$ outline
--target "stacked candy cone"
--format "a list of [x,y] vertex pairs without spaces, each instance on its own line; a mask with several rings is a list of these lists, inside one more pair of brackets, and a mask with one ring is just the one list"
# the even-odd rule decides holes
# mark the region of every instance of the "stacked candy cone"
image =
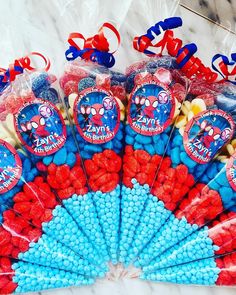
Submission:
[[123,146],[123,129],[125,94],[124,84],[125,80],[125,76],[118,72],[112,71],[104,67],[93,64],[95,63],[73,61],[66,66],[64,74],[60,82],[66,96],[65,100],[68,102],[68,113],[71,115],[72,123],[89,184],[92,193],[92,197],[100,223],[106,242],[110,259],[113,263],[117,263],[117,257],[119,238],[120,204],[120,180],[121,166],[122,162],[121,157]]
[[[125,152],[123,160],[122,212],[121,223],[120,261],[128,264],[149,240],[156,231],[160,228],[162,221],[167,218],[168,212],[164,207],[162,202],[158,202],[158,199],[152,195],[150,190],[161,165],[165,170],[169,165],[168,159],[163,159],[173,127],[174,121],[185,98],[187,89],[187,80],[178,72],[175,59],[166,56],[135,64],[127,69],[127,88],[129,104],[127,110],[127,123],[125,131]],[[149,229],[142,225],[149,217],[156,215],[151,221]]]
[[[217,173],[212,171],[213,167],[220,169],[216,161],[212,167],[212,162],[214,157],[221,149],[225,143],[229,140],[233,133],[234,123],[231,117],[221,110],[211,110],[201,112],[189,121],[184,130],[183,126],[175,129],[167,149],[167,155],[170,155],[171,163],[171,167],[165,171],[160,170],[154,184],[153,189],[159,196],[170,213],[169,218],[161,229],[154,237],[149,244],[140,255],[136,265],[143,266],[148,264],[155,256],[158,261],[158,256],[162,255],[163,252],[174,245],[199,228],[199,224],[192,222],[190,224],[185,214],[176,216],[175,212],[178,205],[181,201],[186,202],[185,196],[190,190],[190,196],[192,191],[190,189],[194,183],[199,188],[200,178],[206,178],[203,173],[211,171],[213,176],[218,177]],[[223,210],[221,203],[217,202],[218,206],[215,213],[211,212],[212,219]],[[177,119],[177,124],[183,120],[183,111]],[[216,102],[217,93],[211,95]],[[210,204],[210,197],[206,191],[206,197]],[[199,100],[199,96],[191,101],[194,103]],[[188,102],[186,99],[183,107],[186,114],[185,106]],[[205,133],[203,142],[201,136],[201,132]],[[191,178],[191,185],[188,187],[188,179]],[[186,211],[191,212],[191,204]],[[180,226],[182,231],[178,232]],[[200,206],[196,211],[200,211]],[[168,240],[163,239],[168,236]],[[206,146],[208,149],[203,150]],[[168,186],[168,191],[165,190]],[[220,130],[218,126],[223,129]],[[226,134],[226,138],[223,138]],[[222,136],[222,140],[219,137]]]

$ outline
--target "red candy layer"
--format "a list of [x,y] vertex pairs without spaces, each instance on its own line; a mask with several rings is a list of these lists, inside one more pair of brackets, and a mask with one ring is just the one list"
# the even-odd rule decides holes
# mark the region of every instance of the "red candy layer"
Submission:
[[165,157],[162,162],[158,171],[158,175],[155,181],[151,192],[164,202],[166,208],[170,210],[175,210],[178,204],[187,193],[194,184],[194,179],[192,175],[188,173],[188,169],[185,165],[181,164],[175,168],[171,168],[171,160],[169,157]]
[[121,157],[111,150],[106,149],[101,153],[94,154],[93,158],[84,161],[85,168],[88,178],[89,185],[93,191],[101,191],[104,193],[110,192],[110,191],[114,190],[119,183],[120,176],[119,175],[121,169],[122,163]]
[[5,257],[0,257],[0,294],[9,294],[13,293],[16,288],[17,288],[17,284],[12,281],[13,275],[14,277],[14,272],[11,267],[11,262],[9,258]]
[[23,186],[23,190],[15,195],[13,199],[14,203],[13,209],[14,209],[16,213],[20,214],[24,219],[29,221],[36,226],[41,227],[42,222],[47,222],[51,220],[52,216],[52,211],[59,202],[57,200],[49,185],[44,181],[42,177],[36,177],[34,181],[28,183]]
[[175,213],[176,217],[180,219],[180,218],[185,217],[189,223],[194,224],[201,226],[214,219],[219,214],[224,210],[220,195],[217,191],[209,189],[207,185],[199,183],[193,188],[189,191],[188,195],[184,198],[179,207],[180,209]]
[[125,186],[132,188],[134,186],[133,185],[131,181],[134,177],[141,185],[147,184],[151,186],[155,177],[156,172],[161,162],[162,157],[157,155],[153,156],[150,156],[146,151],[142,150],[135,150],[130,146],[126,146],[125,150],[125,154],[123,158],[123,182]]
[[209,232],[209,236],[213,241],[214,244],[220,247],[220,249],[214,253],[218,254],[222,254],[231,252],[236,250],[236,238],[235,240],[236,234],[236,213],[232,212],[228,212],[226,213],[220,214],[219,219],[214,221],[208,226],[210,227]]
[[17,258],[19,253],[25,252],[29,249],[29,245],[31,242],[35,242],[41,237],[42,233],[40,229],[35,227],[11,210],[6,210],[3,214],[3,223],[0,227],[0,256],[8,256],[13,258]]
[[236,284],[236,253],[234,253],[218,258],[215,260],[217,265],[221,270],[216,283],[218,285],[226,285],[231,286]]
[[[87,194],[88,190],[86,186],[86,177],[83,170],[81,166],[81,161],[79,156],[77,154],[77,160],[75,166],[72,168],[66,164],[58,166],[53,163],[47,166],[40,162],[40,166],[44,167],[40,167],[40,171],[45,171],[47,176],[47,181],[50,186],[57,194],[61,200],[70,198],[73,194],[82,195]],[[39,169],[39,162],[36,167]]]

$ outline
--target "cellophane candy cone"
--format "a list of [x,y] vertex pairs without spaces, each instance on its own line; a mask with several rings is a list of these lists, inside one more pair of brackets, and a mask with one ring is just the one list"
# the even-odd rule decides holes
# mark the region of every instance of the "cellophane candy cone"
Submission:
[[[236,204],[236,195],[234,181],[234,170],[233,165],[235,157],[235,139],[233,139],[230,144],[227,145],[224,151],[214,160],[206,171],[205,175],[200,178],[198,183],[191,189],[186,197],[182,201],[177,209],[174,213],[175,217],[181,220],[186,220],[190,226],[188,230],[184,230],[181,227],[181,235],[178,236],[179,228],[174,220],[168,222],[168,226],[173,230],[172,238],[179,242],[162,254],[158,261],[153,261],[153,266],[148,266],[150,269],[166,267],[181,263],[181,259],[174,260],[172,253],[181,250],[182,245],[186,243],[184,239],[190,235],[189,240],[195,236],[190,234],[200,229],[206,225],[220,214]],[[185,261],[185,257],[183,257],[183,262]]]
[[0,294],[7,294],[18,293],[33,292],[51,289],[56,288],[63,288],[71,286],[80,286],[92,284],[94,281],[94,279],[86,277],[82,275],[62,270],[21,261],[7,257],[1,256],[0,259]]
[[166,149],[173,126],[174,121],[179,112],[182,103],[186,95],[188,84],[187,80],[177,69],[176,59],[167,56],[149,59],[130,66],[127,70],[127,77],[126,88],[128,96],[127,121],[125,129],[125,152],[123,162],[123,179],[121,209],[122,207],[121,226],[120,257],[120,261],[129,264],[142,249],[167,218],[168,211],[164,208],[163,203],[150,193],[150,189],[152,186]]
[[195,260],[207,258],[217,255],[226,254],[235,251],[236,248],[235,235],[236,213],[235,206],[233,206],[219,215],[211,222],[189,236],[171,249],[167,251],[165,256],[159,263],[155,262],[148,266],[143,269],[145,273],[151,272],[158,268],[169,266],[182,264],[191,262]]
[[[208,168],[211,169],[211,164],[216,154],[220,152],[224,146],[231,138],[234,132],[234,121],[229,112],[223,111],[217,103],[221,96],[226,97],[222,90],[211,92],[211,99],[214,103],[214,110],[211,104],[210,109],[199,113],[194,116],[193,112],[186,109],[188,104],[194,104],[200,99],[202,104],[205,102],[198,97],[194,98],[191,103],[187,100],[185,101],[182,110],[182,114],[177,118],[177,127],[172,134],[167,150],[167,156],[170,160],[169,168],[165,170],[160,167],[158,175],[153,187],[153,192],[163,201],[165,206],[169,211],[169,219],[161,229],[153,238],[140,255],[136,265],[142,266],[148,265],[150,261],[158,260],[162,253],[174,245],[199,228],[198,224],[189,222],[184,216],[176,217],[175,210],[190,190],[192,186],[198,182]],[[180,122],[184,122],[184,116],[191,120],[184,126],[178,125]],[[206,95],[208,90],[205,87]]]
[[62,87],[66,96],[65,100],[74,129],[75,135],[83,162],[87,175],[89,187],[91,188],[92,200],[95,206],[103,233],[105,238],[110,258],[113,263],[117,263],[117,257],[119,238],[120,206],[120,191],[121,157],[123,145],[123,131],[125,90],[124,88],[125,76],[120,73],[87,61],[75,61],[67,63],[64,74],[60,81]]
[[[29,183],[21,183],[21,190],[14,195],[14,202],[13,207],[15,211],[35,226],[43,230],[44,234],[55,238],[82,257],[91,261],[91,263],[100,265],[103,260],[95,249],[82,229],[79,219],[74,219],[65,208],[63,200],[67,201],[72,195],[72,190],[70,186],[72,182],[71,177],[77,180],[82,188],[79,190],[86,192],[86,178],[82,168],[80,159],[76,152],[72,153],[65,147],[68,143],[66,135],[69,134],[69,138],[71,149],[75,150],[70,128],[65,126],[62,116],[57,107],[49,101],[36,98],[31,89],[35,89],[34,84],[38,81],[47,83],[49,78],[44,75],[32,76],[26,73],[19,76],[1,96],[1,105],[7,110],[8,116],[3,112],[1,116],[1,122],[3,129],[3,137],[9,137],[20,146],[20,141],[22,146],[27,153],[29,157],[24,169],[31,177]],[[40,177],[32,177],[34,173]],[[60,187],[65,184],[65,189]],[[83,220],[89,221],[83,216]]]
[[189,284],[200,285],[213,286],[217,285],[222,286],[234,286],[236,282],[236,253],[235,252],[228,254],[195,261],[189,263],[162,269],[156,272],[151,273],[142,275],[143,279],[151,281],[165,282],[181,284]]

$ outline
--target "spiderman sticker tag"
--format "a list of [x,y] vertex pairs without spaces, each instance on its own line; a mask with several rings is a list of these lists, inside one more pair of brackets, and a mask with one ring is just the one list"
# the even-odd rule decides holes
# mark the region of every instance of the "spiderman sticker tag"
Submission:
[[228,161],[227,165],[226,166],[226,172],[227,178],[229,182],[230,185],[235,192],[236,190],[236,153],[234,153],[230,158]]
[[0,140],[0,194],[2,194],[8,191],[14,187],[18,182],[21,176],[22,172],[22,163],[20,157],[12,146],[6,142],[2,140]]
[[232,118],[222,110],[214,110],[210,111],[205,111],[200,113],[189,121],[185,129],[183,137],[184,147],[186,152],[190,157],[192,159],[198,163],[203,164],[208,163],[233,136],[234,128],[234,123]]
[[158,81],[151,79],[150,81],[146,81],[142,84],[135,87],[131,94],[129,102],[128,111],[128,122],[132,128],[134,130],[138,133],[149,136],[155,135],[163,132],[171,123],[174,115],[175,107],[175,101],[170,91],[167,86]]
[[56,152],[65,144],[66,140],[66,127],[63,119],[59,111],[51,102],[45,101],[41,99],[37,99],[37,100],[33,102],[29,102],[23,105],[15,115],[15,125],[16,131],[23,145],[33,154],[39,156],[45,156],[50,155]]
[[119,106],[117,102],[113,96],[107,91],[100,88],[90,88],[81,92],[77,98],[74,105],[74,119],[79,133],[85,141],[92,143],[99,144],[105,143],[113,139],[117,132],[119,128],[120,120],[120,111]]

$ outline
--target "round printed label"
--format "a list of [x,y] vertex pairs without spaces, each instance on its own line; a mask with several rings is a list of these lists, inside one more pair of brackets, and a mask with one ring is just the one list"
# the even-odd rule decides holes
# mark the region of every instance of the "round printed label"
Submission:
[[232,118],[224,112],[220,110],[213,110],[211,111],[205,111],[194,117],[190,120],[185,129],[183,139],[185,149],[190,158],[197,162],[202,164],[207,163],[216,155],[219,151],[232,137],[234,130],[234,123]]
[[52,154],[59,150],[65,143],[66,139],[66,127],[63,119],[58,109],[50,102],[39,99],[37,101],[31,102],[24,104],[15,116],[15,127],[18,135],[21,141],[29,151],[33,154],[40,156],[44,156]]
[[175,107],[175,101],[167,87],[160,83],[152,80],[136,87],[132,92],[130,98],[128,109],[128,122],[132,128],[132,129],[141,134],[150,136],[158,134],[164,131],[171,123],[174,115]]
[[100,144],[107,142],[113,139],[117,132],[119,128],[120,120],[120,111],[119,106],[117,102],[113,96],[108,92],[102,89],[96,88],[90,88],[80,93],[74,104],[74,118],[78,131],[82,138],[91,143]]
[[232,155],[229,160],[226,166],[226,172],[227,178],[229,182],[230,186],[231,184],[232,189],[236,191],[236,153]]
[[6,142],[2,140],[0,140],[0,194],[2,194],[8,191],[14,187],[18,182],[21,176],[22,172],[22,163],[20,157],[12,146]]

